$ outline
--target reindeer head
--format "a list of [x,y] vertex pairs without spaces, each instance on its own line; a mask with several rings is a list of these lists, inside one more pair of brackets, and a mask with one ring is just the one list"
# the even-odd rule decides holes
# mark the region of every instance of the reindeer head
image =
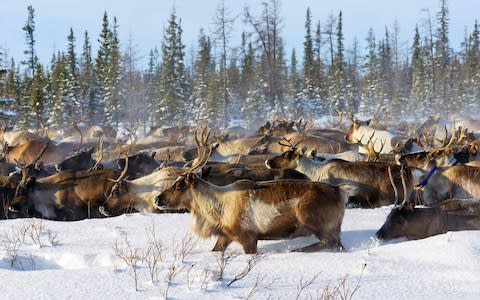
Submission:
[[289,168],[293,169],[297,167],[298,161],[307,151],[306,147],[302,147],[301,149],[296,148],[301,141],[295,144],[296,145],[291,144],[290,139],[282,138],[289,144],[286,144],[281,141],[279,142],[281,145],[289,147],[290,149],[280,155],[270,159],[267,159],[265,162],[266,167],[270,169],[282,169]]
[[194,172],[187,173],[189,174],[179,176],[171,186],[155,198],[155,206],[161,210],[170,209],[191,209],[192,196],[190,187],[194,185],[197,181],[197,176]]

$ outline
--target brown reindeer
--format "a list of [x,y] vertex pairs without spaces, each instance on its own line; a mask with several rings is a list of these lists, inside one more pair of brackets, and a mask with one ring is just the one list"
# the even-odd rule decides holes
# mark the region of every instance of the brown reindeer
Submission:
[[191,212],[193,231],[204,239],[217,234],[218,240],[212,251],[224,251],[233,240],[241,244],[245,253],[256,253],[258,239],[289,238],[314,234],[320,241],[298,251],[315,251],[326,248],[341,249],[340,232],[348,192],[344,188],[323,183],[298,180],[283,180],[260,182],[241,180],[226,186],[217,186],[202,179],[193,173],[178,177],[174,184],[158,196],[155,203],[160,209],[185,208]]
[[423,187],[423,196],[425,205],[432,206],[440,202],[450,198],[461,198],[465,199],[480,198],[480,168],[464,165],[459,165],[450,167],[432,169],[430,173],[426,175],[421,184]]
[[[305,174],[313,181],[325,181],[334,184],[344,183],[358,185],[358,194],[349,199],[349,204],[366,208],[376,207],[380,206],[393,204],[396,199],[392,196],[396,187],[399,197],[404,202],[415,201],[415,196],[413,182],[413,178],[410,170],[394,164],[378,162],[354,162],[337,159],[328,160],[318,163],[305,156],[305,148],[299,149],[292,147],[293,148],[274,158],[266,160],[265,164],[268,168],[275,169],[291,168]],[[388,169],[390,169],[395,188],[393,187],[389,178]]]
[[18,185],[14,199],[11,204],[10,210],[16,212],[22,212],[29,211],[31,215],[38,217],[57,220],[78,220],[93,217],[104,217],[99,212],[98,208],[102,205],[118,184],[124,178],[126,171],[127,165],[123,171],[109,169],[105,170],[67,171],[60,172],[50,176],[36,180],[36,177],[31,177],[24,173],[22,179]]
[[401,206],[393,208],[382,227],[377,231],[376,235],[379,239],[388,240],[401,237],[405,237],[409,240],[420,239],[439,234],[445,233],[448,231],[471,230],[480,230],[480,200],[448,199],[432,207],[421,207]]
[[153,205],[155,197],[163,191],[170,187],[178,176],[183,175],[196,169],[200,170],[202,178],[217,185],[226,185],[241,179],[260,180],[287,179],[298,179],[309,180],[307,176],[293,170],[253,170],[243,165],[236,164],[214,163],[207,164],[211,153],[211,148],[207,145],[208,134],[205,128],[201,134],[197,134],[196,139],[197,145],[198,157],[190,167],[168,167],[162,168],[151,174],[132,180],[127,180],[120,185],[108,198],[101,212],[108,216],[121,214],[127,211],[134,209],[145,212],[150,212],[155,211]]

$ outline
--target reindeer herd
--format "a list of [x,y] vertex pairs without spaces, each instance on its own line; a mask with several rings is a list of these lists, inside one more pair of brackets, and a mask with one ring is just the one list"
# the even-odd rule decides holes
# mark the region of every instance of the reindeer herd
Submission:
[[353,207],[366,208],[394,205],[384,224],[377,232],[377,238],[385,240],[401,237],[417,239],[454,230],[480,230],[480,189],[479,146],[480,124],[477,120],[456,119],[447,126],[439,117],[430,117],[423,123],[396,122],[349,119],[344,121],[342,111],[337,120],[314,126],[313,122],[301,120],[294,121],[285,119],[266,122],[255,131],[237,127],[218,132],[204,125],[154,128],[139,137],[139,127],[125,129],[126,135],[122,137],[111,128],[81,126],[75,123],[71,130],[30,132],[1,129],[0,189],[2,202],[1,219],[35,217],[56,220],[75,220],[110,217],[132,212],[164,213],[173,212],[189,212],[193,231],[202,238],[218,237],[212,251],[223,251],[233,242],[240,243],[245,253],[257,253],[257,240],[270,239],[288,239],[300,236],[314,235],[319,241],[297,251],[343,250],[340,238],[342,221],[346,209]]

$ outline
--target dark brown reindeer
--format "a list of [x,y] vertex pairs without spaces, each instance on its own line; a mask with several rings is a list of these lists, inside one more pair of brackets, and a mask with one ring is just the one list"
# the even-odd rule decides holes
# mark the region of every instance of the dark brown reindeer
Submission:
[[24,172],[22,179],[17,187],[14,199],[11,204],[10,210],[14,212],[22,212],[29,211],[31,216],[57,220],[78,220],[93,217],[104,217],[98,211],[98,209],[112,192],[113,187],[125,176],[126,168],[122,171],[109,169],[105,170],[63,171],[47,177],[39,179],[29,176]]
[[442,202],[432,207],[424,207],[400,206],[393,208],[382,227],[377,231],[376,236],[382,240],[387,240],[404,237],[410,240],[420,239],[444,233],[448,231],[473,230],[480,230],[480,200],[450,199]]

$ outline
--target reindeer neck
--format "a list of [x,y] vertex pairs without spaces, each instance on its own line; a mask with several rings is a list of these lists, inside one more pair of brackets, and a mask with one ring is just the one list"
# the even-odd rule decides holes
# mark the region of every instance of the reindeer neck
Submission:
[[211,222],[216,223],[220,220],[223,214],[224,208],[224,202],[222,199],[224,198],[225,192],[222,187],[217,186],[210,183],[198,177],[195,184],[190,187],[192,195],[192,202],[191,207],[192,211],[201,213],[204,216]]
[[297,163],[297,167],[294,169],[306,175],[312,179],[314,181],[313,177],[316,177],[315,171],[324,166],[327,161],[328,163],[328,160],[323,161],[319,163],[317,163],[305,156],[302,156],[298,159]]

